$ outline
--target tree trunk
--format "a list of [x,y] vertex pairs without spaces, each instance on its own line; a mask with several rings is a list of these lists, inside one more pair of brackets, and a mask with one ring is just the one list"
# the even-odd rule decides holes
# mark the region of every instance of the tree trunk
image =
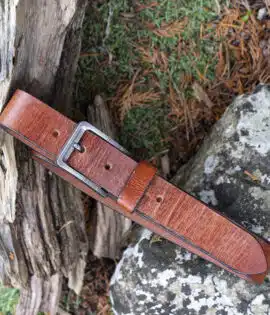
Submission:
[[[70,288],[79,293],[82,285],[88,243],[85,231],[81,193],[37,164],[31,159],[29,151],[21,144],[15,141],[1,130],[0,133],[0,276],[4,284],[9,284],[21,289],[20,303],[17,308],[17,314],[36,314],[39,310],[48,311],[52,314],[56,313],[63,276],[68,277]],[[23,89],[50,104],[59,104],[63,107],[57,109],[68,115],[71,106],[72,84],[80,48],[80,31],[85,9],[86,0],[43,0],[39,1],[29,0],[0,0],[0,110],[15,88]]]

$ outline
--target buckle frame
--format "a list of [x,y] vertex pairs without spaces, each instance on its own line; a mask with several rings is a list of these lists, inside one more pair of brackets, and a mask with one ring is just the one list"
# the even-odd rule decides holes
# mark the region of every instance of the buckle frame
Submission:
[[106,197],[110,194],[106,190],[96,184],[81,173],[68,165],[67,161],[74,150],[80,150],[80,145],[79,143],[83,136],[85,132],[89,131],[94,134],[98,136],[113,146],[117,149],[126,154],[128,153],[122,146],[95,127],[87,122],[83,121],[83,122],[78,123],[72,134],[63,147],[60,153],[57,158],[56,163],[59,167],[63,169],[72,175],[77,179],[81,181],[101,196]]

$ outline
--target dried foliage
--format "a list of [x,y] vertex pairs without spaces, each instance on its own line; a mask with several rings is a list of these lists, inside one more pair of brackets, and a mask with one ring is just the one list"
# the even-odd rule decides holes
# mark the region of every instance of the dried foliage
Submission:
[[256,11],[245,11],[238,9],[227,9],[221,21],[217,27],[217,35],[222,41],[219,51],[219,62],[216,71],[217,81],[225,85],[232,95],[251,92],[258,83],[270,83],[270,64],[269,59],[270,53],[269,48],[270,44],[269,37],[270,25],[269,20],[259,21],[256,17]]
[[198,82],[194,82],[192,86],[195,98],[200,102],[202,102],[210,109],[211,109],[215,106],[213,102],[210,99],[207,93],[206,92]]
[[125,116],[128,111],[134,106],[142,106],[159,100],[161,95],[153,90],[141,91],[135,89],[141,85],[139,83],[135,84],[139,74],[139,71],[137,71],[133,78],[131,82],[120,86],[112,103],[114,103],[116,108],[119,113],[120,117],[120,121],[123,122]]
[[133,93],[133,88],[130,84],[130,86],[125,86],[123,89],[124,92],[119,102],[120,108],[121,108],[120,113],[120,118],[122,122],[124,118],[126,113],[130,110],[132,106],[142,106],[159,100],[160,98],[160,94],[151,90],[150,91],[140,92],[138,91]]
[[270,0],[264,0],[266,6],[268,10],[269,15],[270,13]]
[[159,67],[161,71],[167,71],[168,69],[168,58],[167,54],[163,51],[159,51],[158,48],[152,48],[152,49],[149,47],[138,46],[136,48],[140,55],[142,60],[144,63],[152,66],[154,65]]
[[137,2],[135,6],[135,11],[138,12],[142,11],[143,10],[151,8],[154,8],[160,5],[159,4],[158,2],[152,2],[148,4],[142,4],[138,2]]
[[172,23],[162,23],[160,27],[156,27],[156,25],[152,23],[145,23],[146,27],[150,30],[156,35],[160,37],[164,37],[169,38],[176,36],[180,37],[188,21],[188,20],[186,17],[184,20],[171,22]]
[[[179,82],[172,77],[171,66],[170,62],[172,51],[165,49],[146,38],[142,38],[133,46],[140,59],[137,71],[131,81],[119,85],[115,96],[112,102],[118,109],[118,117],[122,123],[127,112],[134,107],[154,104],[160,102],[169,104],[171,108],[169,117],[174,123],[174,127],[170,130],[169,141],[176,150],[177,160],[185,161],[185,157],[191,156],[197,149],[201,140],[214,122],[219,118],[235,96],[245,93],[251,92],[258,83],[270,83],[270,68],[269,64],[270,48],[270,22],[268,18],[260,22],[257,18],[258,7],[251,3],[242,1],[241,5],[230,8],[224,8],[219,19],[209,24],[201,24],[199,35],[202,42],[209,40],[214,33],[214,40],[220,43],[217,52],[217,62],[214,80],[210,80],[207,75],[209,64],[199,69],[196,63],[199,59],[201,52],[196,49],[196,43],[191,37],[187,40],[183,40],[182,36],[188,26],[189,20],[186,18],[168,23],[161,23],[159,28],[152,22],[144,22],[145,27],[159,39],[179,38],[176,49],[179,62],[185,58],[193,58],[194,63],[190,62],[194,72],[192,74],[188,69],[182,73]],[[168,77],[170,82],[165,91],[160,78]],[[149,4],[152,10],[156,9],[156,1]],[[175,163],[174,158],[171,163]],[[143,5],[140,9],[144,9]],[[183,150],[184,154],[180,154]]]
[[193,120],[194,112],[190,110],[192,110],[194,106],[194,100],[187,100],[183,92],[182,93],[183,89],[179,88],[172,82],[169,87],[169,96],[168,100],[171,106],[172,111],[171,112],[170,116],[173,117],[171,118],[176,117],[180,126],[182,125],[185,129],[186,133],[186,138],[189,142],[190,138],[190,130],[194,136],[195,132],[194,131]]
[[[203,124],[204,120],[213,121],[212,112],[205,107],[212,103],[206,93],[198,82],[194,82],[194,78],[189,75],[183,75],[180,86],[176,86],[172,81],[169,87],[168,102],[170,104],[171,108],[170,118],[175,121],[177,128],[174,129],[172,133],[172,143],[175,149],[171,151],[172,153],[176,150],[184,152],[181,156],[183,162],[187,156],[187,151],[191,156],[197,149],[199,144],[204,137],[206,125]],[[185,91],[190,90],[192,86],[197,92],[197,97],[186,96]],[[171,164],[173,160],[178,158],[172,154],[171,159]]]
[[269,0],[231,0],[231,4],[235,7],[239,7],[241,6],[248,10],[252,9],[256,10],[268,5],[269,4]]

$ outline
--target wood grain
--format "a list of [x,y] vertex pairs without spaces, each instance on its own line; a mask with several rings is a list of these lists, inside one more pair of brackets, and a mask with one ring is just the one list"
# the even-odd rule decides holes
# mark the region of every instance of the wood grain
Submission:
[[[20,302],[16,314],[35,314],[42,308],[55,315],[63,276],[68,277],[71,288],[79,292],[84,274],[85,259],[88,247],[83,218],[83,206],[80,192],[30,159],[29,152],[24,145],[14,141],[10,136],[1,130],[0,135],[0,250],[0,279],[5,284],[11,284],[20,289]],[[82,0],[39,1],[25,0],[2,0],[0,7],[0,109],[2,109],[6,101],[17,87],[24,88],[36,96],[53,104],[53,99],[64,105],[65,113],[69,114],[71,109],[70,94],[80,48],[80,32],[86,1]],[[33,121],[35,117],[31,111],[26,114]],[[69,221],[73,223],[58,232]],[[76,37],[71,35],[76,33]]]

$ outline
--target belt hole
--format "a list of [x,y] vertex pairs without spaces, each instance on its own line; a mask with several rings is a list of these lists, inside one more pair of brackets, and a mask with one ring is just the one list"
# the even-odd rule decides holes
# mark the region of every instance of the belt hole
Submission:
[[161,196],[157,196],[156,199],[157,202],[160,203],[164,200],[163,199]]
[[112,169],[112,165],[108,163],[103,167],[107,170],[111,170]]
[[53,137],[57,138],[58,137],[60,133],[59,130],[54,130],[52,134],[53,136]]

